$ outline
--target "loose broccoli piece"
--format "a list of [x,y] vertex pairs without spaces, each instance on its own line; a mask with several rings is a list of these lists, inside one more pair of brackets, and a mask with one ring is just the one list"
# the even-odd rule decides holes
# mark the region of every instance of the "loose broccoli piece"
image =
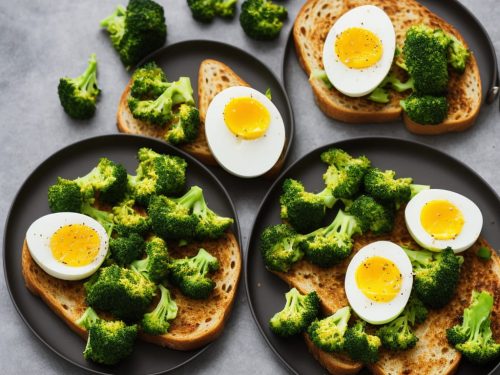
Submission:
[[236,8],[236,4],[237,0],[187,0],[187,3],[191,11],[193,18],[200,22],[209,23],[217,16],[224,18],[230,18],[234,17],[235,12]]
[[386,233],[392,231],[394,222],[394,213],[390,208],[383,205],[370,196],[365,195],[361,195],[350,204],[347,210],[348,214],[355,216],[361,228],[361,231],[364,232],[369,229],[371,231],[375,234]]
[[325,188],[322,192],[315,194],[306,191],[301,182],[293,179],[286,179],[283,183],[283,193],[280,198],[281,212],[281,218],[287,220],[297,231],[302,233],[316,229],[321,225],[326,212],[326,208],[332,208],[336,201],[332,194],[331,189]]
[[334,86],[332,84],[327,75],[325,70],[319,69],[314,69],[311,73],[309,79],[316,79],[320,80],[326,85],[328,89],[333,89]]
[[73,118],[78,119],[88,119],[95,114],[97,98],[101,91],[98,87],[97,82],[97,62],[95,54],[92,54],[89,60],[88,66],[84,73],[80,76],[75,78],[71,78],[65,77],[60,79],[58,87],[58,95],[62,106],[66,113]]
[[133,198],[127,198],[112,209],[114,217],[115,229],[120,235],[127,235],[133,233],[137,233],[143,235],[150,230],[150,222],[148,217],[141,214],[134,209],[135,201]]
[[389,93],[387,89],[379,85],[377,88],[368,95],[367,99],[374,102],[384,104],[388,103],[390,100]]
[[155,309],[152,311],[144,315],[141,323],[142,329],[145,333],[156,335],[161,335],[167,332],[170,326],[169,321],[175,319],[177,315],[178,309],[177,305],[171,296],[170,291],[160,284],[159,288],[161,292],[161,297]]
[[338,310],[332,315],[324,319],[315,321],[308,327],[308,333],[313,343],[321,349],[327,352],[338,352],[344,349],[344,336],[348,327],[348,322],[351,316],[350,307],[347,306]]
[[94,308],[110,312],[116,317],[127,321],[140,319],[151,303],[156,291],[155,284],[135,271],[119,267],[118,265],[110,265],[112,266],[100,268],[84,285],[88,305]]
[[187,164],[185,160],[179,157],[159,154],[148,148],[141,148],[138,152],[138,156],[139,164],[136,170],[136,176],[128,176],[128,186],[129,190],[136,201],[146,206],[149,204],[149,200],[152,195],[177,195],[184,189],[186,180],[186,172]]
[[287,10],[284,6],[278,5],[268,0],[247,0],[242,3],[240,17],[240,23],[245,33],[250,37],[257,40],[271,40],[277,38],[283,26],[283,22],[287,17]]
[[448,112],[448,103],[445,96],[435,96],[427,95],[421,96],[416,94],[412,94],[407,98],[401,101],[400,104],[403,109],[410,119],[419,124],[426,125],[435,125],[441,123],[446,119]]
[[460,256],[456,256],[451,248],[447,248],[440,252],[433,252],[421,250],[417,251],[403,248],[412,263],[414,274],[414,282],[413,287],[417,297],[426,305],[433,308],[439,308],[444,306],[450,301],[454,294],[457,286],[460,274],[460,267],[464,259]]
[[109,249],[113,258],[119,266],[123,266],[127,265],[142,255],[144,248],[144,240],[139,234],[135,233],[131,233],[127,236],[123,237],[111,238],[109,242]]
[[136,98],[143,99],[155,99],[161,95],[170,85],[167,81],[167,78],[163,70],[154,62],[149,62],[135,70],[132,76],[131,95]]
[[270,320],[269,324],[271,331],[277,335],[284,337],[289,337],[304,332],[317,316],[319,311],[320,300],[315,291],[303,296],[295,287],[285,294],[286,303],[283,309],[275,314]]
[[371,364],[377,362],[379,358],[378,350],[381,345],[381,341],[379,337],[367,334],[365,328],[366,323],[363,321],[358,321],[354,326],[348,329],[344,337],[344,349],[351,359],[367,364]]
[[349,199],[358,193],[365,174],[370,166],[370,162],[364,155],[357,158],[353,157],[346,152],[340,149],[333,148],[326,151],[321,154],[321,160],[329,166],[323,178],[327,187],[331,189],[335,198],[339,198]]
[[478,292],[473,290],[471,299],[471,303],[468,308],[464,309],[463,317],[463,321],[461,325],[457,325],[447,330],[447,337],[450,343],[468,359],[476,363],[483,364],[495,360],[500,357],[500,343],[495,342],[492,336],[490,315],[493,307],[493,297],[488,292],[484,291]]
[[396,173],[392,170],[383,171],[377,168],[371,168],[364,177],[364,183],[365,191],[371,196],[377,199],[388,202],[407,202],[410,198],[412,193],[410,187],[413,181],[412,178],[395,178]]
[[389,94],[388,89],[391,88],[398,92],[403,92],[409,90],[414,90],[414,81],[412,77],[405,82],[401,82],[396,76],[393,72],[390,72],[379,85],[367,98],[372,101],[385,104],[389,102]]
[[107,29],[114,47],[119,54],[121,60],[126,67],[130,67],[136,64],[143,58],[150,53],[159,48],[165,43],[167,31],[165,20],[163,7],[152,0],[130,0],[126,9],[122,6],[118,6],[114,13],[101,21],[100,25]]
[[263,232],[261,236],[261,252],[265,265],[269,270],[283,272],[288,272],[293,264],[302,259],[303,253],[300,247],[300,243],[303,238],[295,232],[292,228],[284,224],[281,224],[273,226],[267,227]]
[[141,99],[133,96],[129,96],[128,101],[129,108],[134,118],[144,121],[150,124],[164,127],[174,118],[173,106],[184,103],[190,105],[194,105],[193,91],[189,77],[180,77],[178,81],[171,82],[163,93],[155,99]]
[[219,239],[234,221],[232,218],[223,217],[218,215],[210,209],[208,207],[202,192],[199,198],[194,205],[192,213],[197,219],[197,224],[195,230],[195,237],[200,240],[208,239]]
[[448,62],[453,69],[461,74],[465,71],[466,65],[471,53],[463,44],[462,42],[458,40],[455,36],[447,34],[450,39],[450,43],[448,51]]
[[181,104],[174,115],[174,120],[170,125],[169,129],[165,136],[166,141],[172,144],[177,145],[192,142],[198,137],[200,122],[198,109],[194,106],[185,104]]
[[487,261],[491,259],[492,255],[492,251],[487,247],[484,246],[480,247],[476,253],[476,256],[483,260]]
[[83,353],[85,358],[104,365],[112,365],[127,357],[132,353],[135,340],[137,336],[137,325],[127,326],[123,321],[107,321],[99,318],[93,309],[90,306],[77,321],[76,323],[88,330],[88,337],[85,349]]
[[219,264],[218,260],[204,249],[199,249],[198,254],[192,258],[177,259],[173,260],[170,266],[170,279],[173,284],[179,287],[182,293],[187,296],[194,299],[204,299],[208,298],[215,287],[215,282],[206,275],[215,272],[219,269]]
[[166,277],[170,260],[166,244],[164,240],[158,237],[152,237],[145,245],[146,258],[140,260],[136,260],[131,263],[131,268],[153,282],[158,283]]
[[358,220],[353,216],[345,214],[341,209],[338,214],[330,225],[324,228],[321,228],[305,236],[300,243],[300,248],[304,251],[306,259],[315,264],[322,267],[329,267],[342,261],[348,257],[351,253],[353,245],[352,235],[362,233]]

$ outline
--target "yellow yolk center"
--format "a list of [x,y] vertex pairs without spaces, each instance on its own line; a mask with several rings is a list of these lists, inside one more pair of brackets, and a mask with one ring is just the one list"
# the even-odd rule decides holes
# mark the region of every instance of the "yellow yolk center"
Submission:
[[445,200],[435,200],[426,203],[422,209],[420,217],[421,223],[425,231],[434,238],[438,240],[448,240],[456,238],[462,230],[465,221],[462,212],[454,205],[450,202]]
[[233,134],[244,139],[256,139],[262,137],[266,132],[270,124],[270,115],[268,110],[262,103],[255,99],[250,97],[239,97],[231,99],[224,109],[224,120],[226,125]]
[[53,234],[50,240],[50,248],[55,259],[63,264],[76,267],[88,265],[97,257],[100,246],[100,241],[98,233],[93,229],[85,225],[79,224],[73,224],[61,227]]
[[395,263],[388,259],[378,256],[374,256],[363,261],[356,271],[355,278],[357,286],[366,297],[376,302],[388,302],[395,298],[401,288],[402,280],[402,276]]
[[337,38],[335,44],[335,52],[341,62],[349,68],[360,69],[367,68],[376,64],[381,59],[383,51],[382,41],[373,33],[367,29],[356,27],[345,29]]

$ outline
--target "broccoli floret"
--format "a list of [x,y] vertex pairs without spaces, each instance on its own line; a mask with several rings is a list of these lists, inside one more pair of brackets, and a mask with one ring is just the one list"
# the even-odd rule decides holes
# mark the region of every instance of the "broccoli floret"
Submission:
[[113,238],[110,239],[109,244],[109,249],[113,258],[119,266],[123,266],[127,265],[142,255],[144,248],[144,240],[139,234],[135,233],[130,233],[128,236]]
[[236,4],[237,0],[187,0],[187,3],[191,11],[193,18],[200,22],[209,23],[217,16],[224,18],[230,18],[234,17],[235,12],[236,8]]
[[329,79],[327,75],[325,70],[319,69],[313,69],[311,73],[309,79],[316,79],[320,80],[326,85],[328,89],[333,89],[334,86],[333,85]]
[[88,330],[88,337],[85,349],[83,354],[85,358],[104,365],[112,365],[127,357],[132,353],[137,333],[137,325],[127,326],[123,321],[107,321],[100,318],[90,306],[76,322],[79,325]]
[[94,308],[110,312],[116,317],[127,321],[140,319],[151,303],[156,291],[155,284],[135,271],[119,267],[118,265],[110,265],[112,266],[100,268],[84,285],[87,303]]
[[364,183],[365,191],[374,198],[389,202],[407,202],[411,196],[411,190],[410,186],[412,183],[412,178],[395,178],[396,173],[392,170],[383,171],[377,168],[371,168],[364,177]]
[[351,215],[355,216],[361,228],[362,233],[369,230],[376,234],[386,233],[392,231],[394,223],[394,213],[390,208],[383,205],[370,196],[365,195],[361,195],[350,204],[347,212]]
[[277,335],[284,337],[289,337],[304,332],[311,323],[315,320],[318,315],[320,300],[315,291],[303,296],[295,287],[285,294],[286,303],[283,309],[275,314],[270,320],[269,324],[271,331]]
[[219,269],[219,264],[218,260],[204,249],[199,249],[198,254],[193,257],[173,260],[170,266],[170,279],[173,284],[179,287],[182,293],[187,296],[194,299],[204,299],[208,298],[215,287],[215,283],[207,274],[215,272]]
[[122,6],[118,6],[114,13],[101,21],[100,25],[107,29],[114,47],[117,51],[123,63],[126,67],[130,67],[136,64],[143,58],[150,53],[159,48],[165,43],[167,32],[163,7],[152,0],[130,0],[126,9]]
[[283,26],[283,22],[287,17],[287,9],[283,6],[276,4],[269,0],[247,0],[242,3],[240,17],[240,23],[245,33],[250,37],[257,40],[271,40],[277,38]]
[[177,315],[178,309],[177,305],[171,296],[170,291],[160,284],[159,287],[161,293],[161,297],[155,309],[152,311],[144,315],[141,323],[142,329],[145,333],[156,335],[161,335],[167,332],[170,326],[169,321],[175,319]]
[[73,118],[78,119],[88,119],[95,114],[97,98],[101,91],[98,87],[97,82],[97,62],[95,54],[92,54],[89,60],[88,66],[84,73],[80,76],[75,78],[71,78],[65,77],[60,79],[58,87],[58,95],[62,106],[66,113]]
[[185,104],[181,104],[174,115],[174,119],[171,123],[168,131],[165,135],[166,141],[172,144],[177,145],[192,142],[198,137],[200,122],[198,109],[193,106]]
[[308,333],[313,343],[321,349],[327,352],[338,352],[344,349],[344,336],[347,330],[349,321],[351,314],[350,307],[347,306],[338,310],[332,315],[324,319],[315,321],[308,327]]
[[456,37],[452,35],[447,35],[450,39],[450,43],[448,51],[448,62],[451,67],[457,72],[462,73],[465,71],[466,65],[471,53]]
[[223,217],[218,215],[210,209],[208,207],[202,192],[201,195],[194,205],[192,213],[197,219],[197,224],[195,230],[195,237],[200,240],[208,239],[219,239],[234,221],[232,218]]
[[166,76],[163,70],[154,62],[149,62],[137,69],[135,71],[132,76],[132,83],[130,91],[133,97],[141,99],[155,99],[163,93],[168,88],[169,84]]
[[446,119],[448,112],[448,103],[445,96],[435,96],[427,95],[421,96],[416,94],[412,94],[407,98],[401,101],[400,104],[403,109],[410,119],[419,124],[426,125],[435,125],[441,123]]
[[141,214],[135,210],[135,200],[132,198],[127,198],[112,209],[114,217],[115,229],[120,235],[127,235],[133,233],[137,233],[143,235],[150,230],[150,222],[148,217]]
[[367,98],[368,99],[375,102],[384,104],[390,102],[388,89],[391,88],[398,92],[403,92],[409,90],[414,90],[414,81],[412,77],[405,82],[401,82],[396,76],[393,72],[390,72],[379,85]]
[[321,154],[321,160],[330,166],[323,176],[326,186],[331,189],[335,198],[339,198],[349,199],[358,193],[365,174],[370,166],[370,162],[364,155],[357,158],[353,157],[346,152],[340,149],[333,148],[326,151]]
[[381,86],[376,87],[368,96],[367,99],[374,102],[384,104],[388,103],[390,100],[389,93],[387,89]]
[[372,335],[366,333],[365,328],[366,323],[363,321],[358,321],[355,325],[348,329],[344,337],[344,349],[351,359],[367,364],[371,364],[377,362],[379,358],[378,351],[381,345],[381,341],[379,337]]
[[457,286],[460,274],[460,267],[464,259],[460,256],[456,256],[451,248],[447,248],[440,252],[433,252],[421,250],[416,251],[403,248],[412,263],[414,274],[414,282],[413,287],[417,297],[426,305],[433,308],[439,308],[444,306],[450,301],[454,294]]
[[283,272],[288,272],[293,264],[302,259],[303,253],[300,248],[300,244],[302,237],[295,232],[290,226],[283,224],[267,227],[263,232],[261,236],[261,252],[265,265],[269,270]]
[[170,260],[166,244],[164,240],[158,237],[152,237],[145,245],[146,258],[140,260],[136,260],[131,263],[131,268],[153,282],[158,283],[166,277]]
[[348,257],[351,253],[353,245],[352,235],[361,233],[361,228],[356,218],[350,215],[345,214],[341,209],[330,225],[324,228],[321,228],[305,236],[300,243],[300,248],[304,251],[306,259],[315,264],[322,267],[329,267],[342,261]]
[[493,297],[488,292],[484,291],[478,292],[473,290],[471,298],[471,303],[468,308],[464,309],[462,324],[453,327],[447,330],[447,337],[450,343],[468,359],[474,362],[482,364],[492,361],[500,357],[500,344],[494,341],[492,336],[490,315],[493,307]]

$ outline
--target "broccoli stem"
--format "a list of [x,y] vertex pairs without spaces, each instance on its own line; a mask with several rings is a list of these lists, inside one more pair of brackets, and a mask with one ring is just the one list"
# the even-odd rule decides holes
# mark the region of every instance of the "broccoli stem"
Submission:
[[101,21],[100,24],[101,27],[105,27],[108,31],[110,35],[112,42],[115,47],[119,44],[124,35],[125,31],[126,8],[121,5],[119,5],[113,13]]
[[197,186],[193,186],[188,192],[181,197],[180,198],[172,199],[174,202],[187,208],[191,208],[196,204],[194,203],[200,202],[203,198],[203,192],[201,188]]
[[105,211],[102,211],[94,207],[87,203],[82,206],[81,213],[91,217],[97,221],[103,226],[109,238],[110,237],[114,228],[113,214]]
[[93,324],[94,324],[101,319],[100,318],[92,307],[88,307],[82,315],[77,321],[76,319],[76,324],[83,327],[88,330]]
[[93,52],[90,57],[88,66],[83,74],[79,77],[75,79],[76,86],[77,86],[83,91],[91,92],[92,93],[97,91],[97,63],[96,56]]

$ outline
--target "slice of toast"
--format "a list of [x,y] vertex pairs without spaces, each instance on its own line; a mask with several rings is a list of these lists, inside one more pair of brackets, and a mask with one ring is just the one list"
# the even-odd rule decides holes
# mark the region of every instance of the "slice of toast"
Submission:
[[[302,8],[295,21],[293,29],[294,42],[299,62],[308,76],[316,69],[323,69],[322,55],[323,45],[330,28],[342,14],[355,7],[370,4],[382,8],[391,19],[396,33],[397,45],[401,48],[404,43],[406,31],[411,25],[423,23],[435,28],[441,28],[453,35],[467,45],[455,28],[423,6],[413,0],[308,0]],[[410,131],[421,134],[437,134],[455,131],[463,131],[473,124],[478,114],[482,100],[480,75],[475,57],[472,54],[463,75],[451,74],[448,97],[449,105],[448,118],[440,125],[417,125],[404,115],[403,120]],[[347,123],[368,123],[386,122],[399,119],[403,112],[398,102],[408,94],[391,91],[390,103],[384,104],[375,103],[365,98],[352,98],[344,95],[335,89],[329,89],[324,82],[316,78],[309,79],[318,106],[328,116]],[[394,64],[393,69],[398,76],[404,74],[401,69]]]
[[[414,330],[419,339],[415,348],[402,352],[381,351],[380,360],[369,368],[373,373],[381,375],[417,375],[452,374],[457,368],[462,355],[449,345],[446,338],[445,330],[458,323],[464,308],[469,305],[472,290],[488,290],[494,297],[495,303],[491,321],[495,339],[500,341],[500,269],[500,258],[492,248],[481,238],[472,248],[462,254],[464,258],[459,285],[454,299],[442,309],[430,311],[428,319]],[[295,264],[288,273],[275,273],[283,280],[303,293],[316,291],[321,300],[323,313],[328,316],[338,309],[348,305],[344,287],[345,274],[351,257],[365,245],[378,240],[386,240],[418,248],[406,229],[404,218],[404,207],[398,212],[393,232],[383,236],[374,236],[370,234],[356,237],[353,252],[350,258],[340,264],[330,268],[321,268],[303,260]],[[311,352],[331,374],[344,373],[346,367],[354,373],[361,368],[361,364],[347,360],[340,355],[323,352],[317,348],[312,348],[312,343],[306,341]],[[492,249],[493,255],[491,261],[483,261],[474,254],[482,245]]]
[[[202,247],[219,260],[220,268],[213,276],[216,286],[211,296],[206,300],[193,300],[182,295],[177,288],[168,287],[178,306],[178,315],[171,323],[168,333],[156,336],[140,333],[140,339],[159,345],[178,350],[193,350],[199,348],[216,339],[221,333],[232,308],[241,272],[241,261],[239,245],[233,233],[229,232],[217,241],[205,241],[201,243],[194,243],[181,248],[169,244],[169,254],[175,258],[195,255],[198,249]],[[70,328],[82,337],[86,339],[87,331],[75,323],[87,307],[83,285],[83,281],[65,281],[53,277],[44,272],[34,261],[25,242],[22,251],[22,272],[28,289],[34,294],[38,296],[61,318],[65,321]],[[104,317],[111,318],[105,314]]]

